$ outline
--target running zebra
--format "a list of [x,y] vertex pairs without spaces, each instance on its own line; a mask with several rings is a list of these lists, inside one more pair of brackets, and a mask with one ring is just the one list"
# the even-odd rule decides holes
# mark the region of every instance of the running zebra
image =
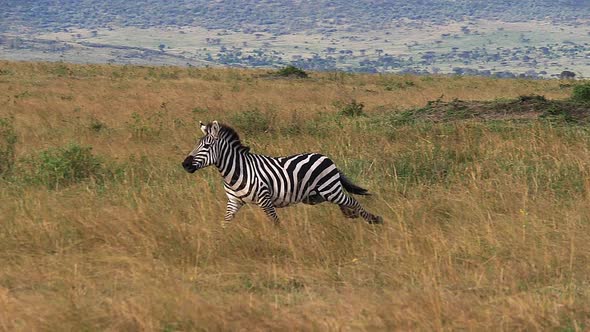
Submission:
[[382,218],[368,212],[353,198],[344,193],[343,188],[352,194],[369,195],[367,190],[355,185],[342,174],[328,157],[315,153],[309,153],[283,157],[272,157],[250,153],[250,149],[242,144],[238,135],[234,129],[226,125],[214,121],[206,125],[200,122],[200,127],[205,136],[200,139],[195,149],[185,158],[182,165],[187,172],[193,173],[199,169],[212,165],[216,166],[224,179],[224,186],[228,199],[224,224],[230,222],[238,210],[246,203],[254,203],[260,206],[271,220],[278,224],[278,218],[275,208],[283,207],[300,202],[312,205],[327,201],[338,204],[343,214],[348,218],[362,217],[369,223],[382,223]]

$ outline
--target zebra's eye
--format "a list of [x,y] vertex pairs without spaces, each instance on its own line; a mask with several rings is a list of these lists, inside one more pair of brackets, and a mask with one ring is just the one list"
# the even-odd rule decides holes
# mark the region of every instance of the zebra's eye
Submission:
[[209,148],[210,146],[210,144],[206,143],[203,145],[203,148]]

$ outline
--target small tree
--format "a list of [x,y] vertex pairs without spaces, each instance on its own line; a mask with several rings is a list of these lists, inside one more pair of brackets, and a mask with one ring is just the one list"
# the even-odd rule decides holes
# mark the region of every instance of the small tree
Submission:
[[565,70],[561,72],[560,77],[562,79],[574,79],[576,75],[574,72]]
[[283,68],[282,68],[276,72],[277,77],[278,76],[285,77],[308,78],[308,74],[303,70],[292,65],[289,65]]

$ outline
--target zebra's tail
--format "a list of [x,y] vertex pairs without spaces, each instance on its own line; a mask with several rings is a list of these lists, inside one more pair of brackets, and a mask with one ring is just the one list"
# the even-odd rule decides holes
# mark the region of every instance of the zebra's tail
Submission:
[[347,191],[353,194],[360,195],[370,195],[370,194],[367,189],[365,189],[356,185],[349,180],[341,171],[340,174],[340,179],[343,186]]

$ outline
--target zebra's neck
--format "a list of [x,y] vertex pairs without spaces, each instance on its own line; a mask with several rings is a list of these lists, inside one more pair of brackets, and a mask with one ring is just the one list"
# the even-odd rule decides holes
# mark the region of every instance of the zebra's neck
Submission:
[[250,162],[249,162],[251,155],[248,150],[243,148],[240,144],[232,144],[232,142],[223,141],[220,147],[220,154],[216,166],[224,180],[230,187],[248,178],[248,175],[250,167]]

